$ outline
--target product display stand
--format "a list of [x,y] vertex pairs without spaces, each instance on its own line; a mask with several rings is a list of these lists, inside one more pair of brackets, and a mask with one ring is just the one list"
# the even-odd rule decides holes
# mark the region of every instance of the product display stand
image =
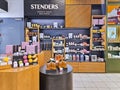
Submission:
[[15,69],[11,68],[11,69],[0,70],[0,90],[39,90],[39,65],[31,65],[33,66],[18,68],[13,68]]
[[41,85],[40,90],[73,90],[72,79],[72,67],[69,65],[67,65],[67,71],[50,72],[48,74],[46,71],[46,66],[45,64],[42,68],[41,66],[40,75],[40,82],[43,82],[41,83],[40,83],[40,87]]

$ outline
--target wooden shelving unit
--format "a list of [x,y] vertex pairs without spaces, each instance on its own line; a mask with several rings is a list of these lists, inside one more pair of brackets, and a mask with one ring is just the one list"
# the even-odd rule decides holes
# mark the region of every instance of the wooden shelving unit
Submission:
[[[25,30],[25,41],[28,42],[31,40],[32,41],[30,37],[34,36],[35,34],[37,37],[37,42],[40,42],[39,38],[40,36],[39,35],[40,29],[40,25],[36,25],[36,27],[32,27],[30,28],[26,27]],[[36,32],[36,30],[37,30],[37,31]]]
[[64,59],[65,56],[65,38],[56,38],[58,39],[54,38],[52,40],[52,58],[55,58],[55,60],[57,56],[55,55],[59,55],[63,56]]
[[[92,26],[96,26],[97,25],[98,26],[98,25],[101,25],[101,29],[95,29],[93,27],[91,28],[91,32],[90,32],[91,38],[90,38],[90,49],[92,50],[93,49],[93,35],[94,33],[101,33],[102,34],[102,37],[101,37],[104,40],[102,41],[102,45],[104,46],[104,49],[106,49],[106,16],[105,15],[92,15]],[[99,21],[97,22],[97,20]],[[102,21],[102,20],[104,20]],[[104,21],[104,22],[103,22]],[[102,22],[102,23],[101,22]],[[96,23],[96,24],[95,23]]]

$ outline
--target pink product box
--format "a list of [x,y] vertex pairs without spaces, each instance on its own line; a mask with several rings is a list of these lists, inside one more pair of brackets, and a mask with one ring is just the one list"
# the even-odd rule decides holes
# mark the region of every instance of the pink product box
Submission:
[[37,53],[37,46],[35,45],[27,45],[26,48],[26,52],[29,53]]
[[25,49],[26,46],[29,45],[29,42],[22,42],[22,49]]
[[104,19],[99,19],[99,25],[104,25],[105,21],[104,23]]
[[13,45],[6,45],[6,54],[13,54]]
[[39,54],[40,50],[40,43],[38,42],[33,42],[32,44],[37,46],[37,51]]
[[93,25],[98,25],[99,24],[98,21],[99,23],[98,19],[93,19],[92,22]]

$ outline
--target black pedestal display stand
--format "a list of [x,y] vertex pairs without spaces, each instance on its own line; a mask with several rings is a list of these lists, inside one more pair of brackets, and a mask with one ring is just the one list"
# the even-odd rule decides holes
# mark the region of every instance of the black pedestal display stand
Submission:
[[40,73],[40,90],[73,90],[72,75],[72,67],[69,65],[67,65],[67,70],[66,70],[59,72],[60,71],[52,72],[50,73],[51,72],[47,73],[49,72],[46,72],[46,66],[45,64],[42,68],[41,66]]

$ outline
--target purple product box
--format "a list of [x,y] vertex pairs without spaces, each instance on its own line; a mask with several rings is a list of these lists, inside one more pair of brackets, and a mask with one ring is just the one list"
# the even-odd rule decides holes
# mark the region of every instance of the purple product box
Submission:
[[29,45],[29,42],[22,42],[22,49],[25,49],[26,46]]
[[37,46],[35,45],[27,45],[26,48],[26,52],[29,53],[37,53]]
[[98,25],[99,23],[98,24],[99,20],[97,19],[93,19],[92,22],[93,25]]
[[41,52],[40,51],[40,43],[38,42],[32,42],[34,43],[32,44],[37,46],[37,53]]
[[13,45],[6,45],[6,54],[13,54]]
[[104,25],[105,23],[104,19],[99,19],[99,25]]

